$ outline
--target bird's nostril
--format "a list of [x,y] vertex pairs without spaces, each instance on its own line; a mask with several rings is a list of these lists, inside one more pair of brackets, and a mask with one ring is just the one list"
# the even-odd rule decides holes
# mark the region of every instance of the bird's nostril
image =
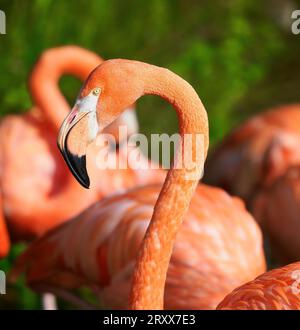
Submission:
[[69,118],[68,119],[68,124],[71,124],[73,121],[78,112],[78,109],[75,110],[75,108],[70,114]]

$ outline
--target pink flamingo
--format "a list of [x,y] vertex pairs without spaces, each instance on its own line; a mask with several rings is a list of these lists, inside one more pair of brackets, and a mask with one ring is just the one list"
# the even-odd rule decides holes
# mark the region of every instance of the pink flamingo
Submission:
[[[57,149],[56,135],[63,118],[69,113],[70,109],[68,104],[58,87],[58,79],[65,74],[70,74],[81,79],[85,79],[91,70],[103,61],[99,56],[87,50],[74,46],[66,46],[47,50],[41,55],[30,76],[29,85],[35,106],[28,112],[22,115],[9,115],[2,120],[0,128],[1,143],[0,148],[1,216],[0,221],[0,257],[4,257],[9,250],[10,242],[6,227],[8,226],[11,237],[14,241],[19,240],[31,240],[73,216],[107,194],[146,182],[161,182],[162,171],[136,171],[130,168],[123,170],[99,170],[91,163],[95,185],[92,189],[86,190],[79,186],[68,170]],[[128,110],[120,119],[107,128],[106,132],[116,135],[116,129],[121,125],[127,125],[129,134],[135,132],[137,128],[135,116],[132,110]],[[92,150],[88,159],[93,159],[95,155]],[[122,148],[120,148],[117,155],[122,158]]]
[[[232,288],[265,271],[265,264],[260,231],[240,200],[231,197],[221,190],[198,184],[205,161],[196,160],[194,170],[173,168],[169,170],[164,185],[146,186],[105,198],[98,202],[70,221],[54,229],[32,244],[18,261],[13,276],[25,270],[28,282],[32,287],[66,295],[64,291],[83,285],[97,286],[105,303],[113,307],[129,307],[135,309],[161,309],[164,305],[168,308],[215,308],[217,304]],[[122,109],[133,103],[144,94],[154,94],[163,97],[173,105],[178,114],[180,131],[183,141],[188,133],[195,139],[196,134],[203,134],[204,142],[201,149],[205,155],[208,145],[208,124],[206,112],[196,92],[185,80],[168,70],[141,62],[125,60],[110,60],[97,67],[89,76],[70,115],[65,120],[59,133],[58,144],[73,173],[84,186],[89,187],[89,179],[86,169],[80,161],[85,155],[87,147],[92,141],[96,126],[101,131],[122,114]],[[193,142],[191,152],[194,158],[196,151]],[[128,304],[130,286],[132,296]],[[87,110],[86,103],[94,105]],[[182,155],[177,152],[176,161]]]

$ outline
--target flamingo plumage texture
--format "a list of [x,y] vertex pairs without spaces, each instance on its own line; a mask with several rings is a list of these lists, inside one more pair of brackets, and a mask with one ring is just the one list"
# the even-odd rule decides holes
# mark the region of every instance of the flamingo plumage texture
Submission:
[[[56,133],[62,119],[69,111],[69,106],[57,86],[60,75],[67,73],[72,74],[82,79],[86,78],[90,70],[102,61],[96,54],[79,48],[70,46],[47,50],[42,55],[32,71],[29,82],[29,86],[35,106],[28,112],[22,115],[9,115],[2,119],[0,129],[1,142],[0,151],[0,171],[2,207],[2,227],[6,227],[6,221],[11,235],[14,240],[25,239],[31,239],[75,213],[73,207],[76,204],[78,211],[84,208],[94,201],[96,197],[95,191],[86,192],[76,185],[75,181],[69,174],[65,165],[62,161],[56,146]],[[5,256],[9,248],[9,235],[1,235],[1,256]],[[65,199],[70,201],[72,207],[60,207]],[[2,240],[7,236],[7,244]],[[48,96],[53,101],[49,104]]]
[[[118,307],[128,306],[133,309],[162,309],[164,305],[169,308],[214,308],[219,300],[232,288],[266,270],[260,230],[239,199],[231,197],[221,190],[198,184],[203,168],[202,161],[197,160],[193,169],[170,169],[163,186],[146,186],[103,199],[92,206],[72,220],[55,229],[38,240],[19,258],[14,275],[26,269],[28,282],[33,286],[52,285],[72,288],[82,284],[94,283],[103,288],[103,296],[108,304]],[[201,149],[205,157],[208,144],[208,125],[206,112],[197,94],[189,84],[171,71],[141,62],[120,59],[107,61],[93,71],[85,83],[78,98],[79,105],[94,99],[95,105],[93,110],[86,112],[76,106],[63,123],[58,140],[61,151],[69,160],[73,172],[82,184],[89,186],[89,178],[84,168],[71,160],[83,158],[90,140],[79,132],[89,132],[88,123],[96,117],[100,132],[122,113],[123,108],[133,103],[144,94],[156,94],[168,100],[178,112],[181,136],[185,139],[187,133],[196,138],[196,133],[203,134]],[[181,154],[177,152],[175,161],[180,160]],[[195,155],[194,143],[190,154]],[[130,290],[129,304],[126,299]]]
[[[1,120],[0,133],[1,142],[0,150],[1,213],[0,230],[0,257],[4,257],[9,250],[10,242],[7,227],[13,240],[30,240],[42,234],[49,229],[75,215],[90,205],[95,201],[110,193],[147,182],[158,182],[162,180],[158,170],[148,171],[137,171],[130,168],[123,170],[99,170],[92,161],[89,165],[93,173],[94,185],[91,190],[86,190],[79,186],[69,171],[58,150],[56,141],[57,133],[63,119],[70,112],[70,107],[58,88],[58,79],[65,74],[70,74],[82,80],[86,78],[92,69],[103,61],[99,56],[87,50],[74,46],[66,46],[47,50],[41,55],[30,76],[29,85],[35,106],[27,113],[20,115],[9,115]],[[116,136],[119,125],[127,125],[129,135],[136,132],[137,128],[133,110],[128,110],[118,120],[107,127],[106,132]],[[90,157],[94,158],[97,151],[96,147],[91,145]],[[117,158],[124,158],[121,147],[117,153]]]
[[[136,257],[150,220],[161,186],[155,185],[135,189],[126,193],[103,199],[72,220],[50,232],[34,243],[19,260],[17,268],[18,272],[26,270],[28,284],[34,287],[42,286],[50,288],[54,286],[67,289],[81,285],[98,286],[100,297],[105,306],[113,308],[128,308],[128,299],[131,280]],[[227,193],[217,188],[200,185],[197,190],[185,219],[176,239],[168,271],[165,292],[165,307],[169,309],[214,309],[227,293],[239,285],[253,278],[265,270],[260,232],[252,217],[246,212],[243,204],[239,199],[230,197]]]
[[207,161],[204,182],[224,188],[230,193],[242,197],[250,210],[270,239],[272,248],[272,253],[278,260],[284,264],[300,260],[299,245],[300,223],[297,219],[299,195],[299,182],[298,174],[299,170],[294,167],[300,166],[300,105],[284,106],[268,111],[249,120],[230,134],[212,154]]
[[300,310],[300,262],[296,262],[280,268],[269,271],[259,276],[254,280],[247,283],[235,289],[233,292],[226,296],[224,300],[218,305],[218,309],[249,310]]
[[277,177],[284,173],[287,168],[292,164],[300,163],[300,154],[296,147],[300,137],[300,105],[294,105],[292,106],[283,106],[258,115],[247,121],[227,136],[224,140],[212,153],[208,159],[204,179],[207,183],[222,187],[231,193],[240,196],[249,203],[257,191],[271,183]]
[[267,232],[272,248],[273,255],[276,255],[278,261],[284,264],[294,262],[300,260],[300,241],[299,237],[300,233],[300,223],[299,219],[300,209],[300,165],[296,165],[288,168],[284,174],[278,178],[268,187],[260,191],[255,200],[253,209],[254,217],[262,220],[263,229]]

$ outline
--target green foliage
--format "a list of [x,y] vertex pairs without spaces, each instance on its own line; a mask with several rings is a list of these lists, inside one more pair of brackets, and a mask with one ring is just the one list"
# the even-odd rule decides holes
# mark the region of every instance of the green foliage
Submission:
[[[264,3],[245,0],[212,1],[182,0],[154,0],[150,1],[132,0],[80,0],[76,1],[40,0],[0,0],[0,6],[7,14],[7,35],[0,35],[0,115],[23,112],[31,106],[30,96],[26,83],[31,69],[41,52],[50,47],[68,44],[76,44],[93,50],[105,58],[124,58],[137,59],[170,68],[191,82],[201,97],[209,113],[212,143],[218,140],[243,116],[236,111],[245,101],[251,91],[266,78],[277,61],[287,54],[283,33],[268,11],[271,1]],[[137,106],[144,111],[138,111],[142,131],[147,133],[154,132],[172,132],[176,130],[177,124],[174,112],[164,110],[170,108],[165,102],[149,96],[142,99]],[[40,308],[40,299],[20,282],[13,288],[12,301],[7,305],[23,308]],[[68,77],[61,80],[61,87],[71,104],[78,91],[80,84]],[[8,271],[19,249],[15,248],[7,260],[0,262],[0,268]]]
[[[282,45],[277,27],[272,23],[263,6],[246,0],[224,1],[184,1],[164,0],[143,1],[137,0],[119,1],[115,0],[79,1],[36,0],[32,1],[4,1],[3,7],[7,15],[7,35],[1,37],[0,43],[1,59],[0,96],[2,95],[0,114],[23,111],[30,107],[30,98],[26,86],[26,82],[31,69],[38,56],[44,49],[64,44],[76,44],[94,50],[106,58],[123,57],[145,61],[170,68],[192,83],[200,94],[210,114],[211,136],[213,141],[221,137],[232,125],[231,113],[249,87],[263,78]],[[148,111],[139,112],[142,128],[147,133],[155,129],[159,132],[176,130],[176,118],[172,111],[165,112],[163,117],[156,112],[156,116],[150,116],[150,112],[167,106],[153,98],[148,98],[141,103]],[[78,86],[71,82],[63,90],[72,103],[77,91],[72,86]]]
[[14,261],[19,254],[24,250],[25,246],[21,244],[13,246],[9,256],[5,259],[0,261],[0,269],[6,273],[7,277],[7,294],[0,297],[0,309],[10,309],[14,308],[27,309],[32,309],[39,308],[40,304],[40,300],[39,296],[27,287],[26,287],[24,278],[20,278],[16,283],[11,283],[9,279],[9,272]]

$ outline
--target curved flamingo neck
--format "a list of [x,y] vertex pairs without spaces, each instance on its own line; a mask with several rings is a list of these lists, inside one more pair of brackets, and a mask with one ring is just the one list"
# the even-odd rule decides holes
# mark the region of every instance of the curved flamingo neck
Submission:
[[208,146],[208,121],[205,109],[195,90],[185,80],[168,70],[148,65],[140,65],[138,74],[144,87],[144,94],[152,94],[159,95],[173,105],[179,118],[179,129],[181,137],[183,152],[176,151],[175,162],[179,160],[184,153],[184,143],[189,135],[193,140],[191,153],[194,160],[197,152],[195,143],[196,135],[200,134],[204,138],[201,151],[203,155],[202,161],[197,161],[192,171],[184,167],[180,169],[172,167],[169,171],[155,206],[153,215],[141,247],[133,277],[133,281],[130,300],[130,309],[163,309],[164,289],[168,267],[175,239],[189,205],[198,182],[201,177]]
[[70,74],[82,80],[86,79],[91,70],[101,63],[103,60],[94,53],[76,46],[67,46],[50,49],[44,52],[35,66],[30,76],[29,85],[34,103],[44,115],[52,124],[57,131],[70,109],[69,105],[59,89],[58,82],[62,75],[66,74]]

